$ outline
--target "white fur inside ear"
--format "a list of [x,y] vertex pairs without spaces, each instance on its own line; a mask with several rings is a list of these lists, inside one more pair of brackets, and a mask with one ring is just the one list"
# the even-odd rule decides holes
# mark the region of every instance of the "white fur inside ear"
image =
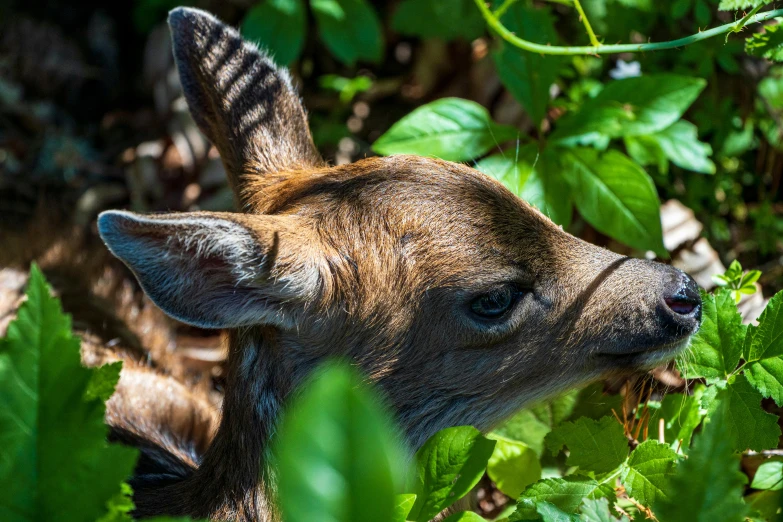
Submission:
[[208,328],[228,328],[258,324],[274,324],[286,327],[292,326],[292,311],[283,306],[287,301],[308,300],[317,284],[318,272],[307,268],[304,262],[278,266],[275,259],[270,259],[268,249],[275,251],[273,255],[278,256],[276,245],[262,245],[247,228],[235,222],[217,217],[189,216],[180,218],[145,216],[115,211],[103,213],[99,219],[99,231],[110,250],[127,264],[137,277],[146,293],[160,308],[173,317],[186,323]]

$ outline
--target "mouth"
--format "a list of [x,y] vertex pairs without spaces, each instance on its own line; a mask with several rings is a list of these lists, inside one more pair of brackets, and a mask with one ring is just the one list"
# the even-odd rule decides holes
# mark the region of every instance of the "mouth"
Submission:
[[670,361],[678,355],[686,350],[690,343],[691,335],[670,343],[632,352],[621,353],[599,353],[598,357],[613,367],[633,368],[644,369],[651,369]]

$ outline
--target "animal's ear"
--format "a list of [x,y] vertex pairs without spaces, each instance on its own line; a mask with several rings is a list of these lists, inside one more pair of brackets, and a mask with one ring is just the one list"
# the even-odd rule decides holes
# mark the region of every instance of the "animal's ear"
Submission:
[[313,233],[294,216],[268,216],[205,212],[169,214],[146,216],[123,211],[106,211],[99,216],[98,225],[101,236],[111,251],[133,271],[145,292],[166,313],[183,322],[205,328],[228,328],[257,324],[272,324],[289,327],[295,324],[298,312],[317,297],[320,286],[318,242]]
[[244,205],[243,184],[245,175],[308,168],[321,165],[322,161],[313,143],[305,113],[286,70],[276,66],[270,57],[251,43],[243,41],[239,33],[204,11],[190,8],[177,8],[170,12],[168,21],[171,31],[174,53],[184,93],[192,114],[199,127],[217,147],[224,162],[229,180],[238,202]]

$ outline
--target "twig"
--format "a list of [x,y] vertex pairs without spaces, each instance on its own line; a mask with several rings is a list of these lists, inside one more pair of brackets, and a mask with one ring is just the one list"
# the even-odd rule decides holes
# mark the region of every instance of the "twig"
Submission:
[[585,28],[589,38],[591,44],[595,47],[599,47],[601,44],[598,40],[586,15],[581,5],[580,0],[573,0],[575,9],[576,9]]
[[753,15],[731,23],[720,26],[686,37],[675,40],[655,43],[579,46],[555,46],[539,44],[519,38],[506,28],[485,4],[485,0],[474,0],[489,26],[503,39],[511,45],[526,51],[547,55],[581,55],[614,54],[629,52],[640,52],[670,49],[682,47],[723,34],[741,30],[744,26],[769,20],[773,18],[783,16],[783,8]]

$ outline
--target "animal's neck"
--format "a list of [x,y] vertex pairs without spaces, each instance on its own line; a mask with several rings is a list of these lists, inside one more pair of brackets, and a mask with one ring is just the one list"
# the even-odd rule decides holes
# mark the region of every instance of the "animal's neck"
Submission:
[[266,521],[277,520],[269,494],[271,476],[265,462],[265,455],[281,405],[291,387],[290,381],[284,377],[276,349],[274,329],[257,329],[235,330],[229,333],[229,352],[222,420],[217,433],[199,468],[188,480],[188,493],[194,504],[201,504],[200,515],[220,519]]

